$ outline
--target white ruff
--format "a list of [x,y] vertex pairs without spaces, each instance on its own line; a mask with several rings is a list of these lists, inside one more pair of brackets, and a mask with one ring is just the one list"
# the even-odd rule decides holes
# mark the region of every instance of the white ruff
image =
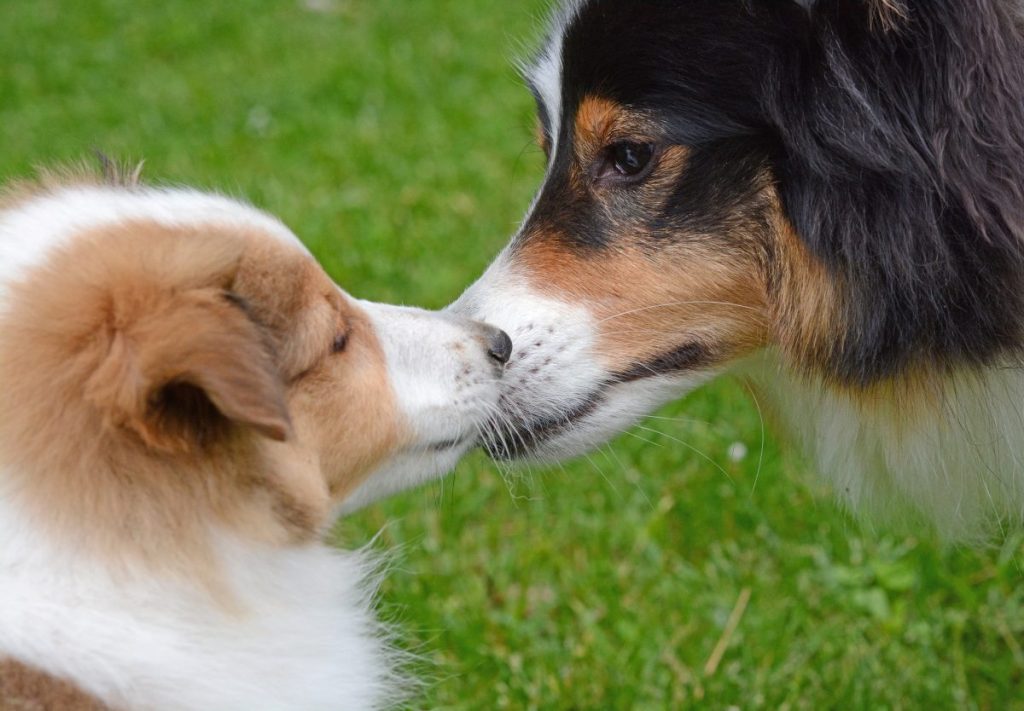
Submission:
[[12,657],[69,680],[112,706],[133,709],[205,710],[381,709],[395,690],[388,650],[370,609],[372,569],[364,554],[334,551],[321,544],[281,551],[225,540],[220,550],[225,572],[242,606],[235,613],[216,606],[205,592],[179,580],[135,577],[120,579],[100,571],[84,553],[52,547],[0,494],[0,657]]
[[983,541],[1001,524],[1018,525],[1024,521],[1024,380],[1018,368],[990,368],[976,375],[964,374],[947,381],[939,404],[900,411],[894,402],[876,402],[868,409],[828,390],[821,383],[784,373],[770,353],[767,364],[742,368],[777,405],[776,410],[825,478],[834,486],[838,497],[852,509],[884,522],[896,520],[909,511],[933,526],[942,538],[959,541]]

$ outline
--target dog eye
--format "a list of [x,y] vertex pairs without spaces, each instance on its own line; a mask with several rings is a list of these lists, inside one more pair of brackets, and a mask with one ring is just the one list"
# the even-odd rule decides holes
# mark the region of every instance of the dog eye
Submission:
[[653,147],[649,144],[624,142],[614,145],[614,166],[617,172],[625,176],[634,176],[640,173],[649,163],[653,154]]
[[598,177],[616,177],[626,179],[638,179],[645,176],[654,156],[654,146],[649,143],[623,141],[611,145],[606,150],[603,165],[598,173]]
[[347,345],[349,336],[347,332],[343,334],[340,334],[335,337],[332,344],[332,354],[338,354],[345,350]]

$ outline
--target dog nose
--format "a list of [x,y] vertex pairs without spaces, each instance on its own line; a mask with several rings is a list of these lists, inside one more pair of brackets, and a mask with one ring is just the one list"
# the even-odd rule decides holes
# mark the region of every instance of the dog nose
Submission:
[[507,364],[512,354],[513,346],[511,339],[503,330],[484,324],[485,339],[489,357],[502,365]]

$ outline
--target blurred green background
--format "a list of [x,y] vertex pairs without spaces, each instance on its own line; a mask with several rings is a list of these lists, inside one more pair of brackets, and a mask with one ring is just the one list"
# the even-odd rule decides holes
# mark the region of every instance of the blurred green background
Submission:
[[[917,709],[1024,709],[1024,544],[1018,534],[981,552],[943,549],[924,539],[865,529],[840,512],[798,459],[764,436],[758,409],[742,383],[721,382],[666,410],[603,451],[562,467],[502,473],[478,454],[442,483],[383,503],[338,524],[337,539],[346,546],[361,546],[383,530],[374,546],[391,553],[393,564],[382,591],[381,608],[422,661],[417,672],[428,682],[411,706],[436,709]],[[150,181],[193,184],[242,196],[279,215],[298,232],[345,288],[363,297],[441,307],[476,277],[514,229],[542,173],[542,160],[532,141],[532,103],[510,63],[538,33],[545,0],[237,0],[233,2],[106,0],[6,0],[0,4],[0,175],[27,176],[34,165],[79,159],[97,148],[120,158],[146,159]]]

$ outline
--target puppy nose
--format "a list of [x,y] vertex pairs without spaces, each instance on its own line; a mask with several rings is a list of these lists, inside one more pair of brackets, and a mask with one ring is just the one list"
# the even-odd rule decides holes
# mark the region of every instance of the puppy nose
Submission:
[[502,365],[507,364],[512,354],[513,346],[511,339],[505,332],[500,329],[484,324],[484,334],[488,355],[494,360]]

